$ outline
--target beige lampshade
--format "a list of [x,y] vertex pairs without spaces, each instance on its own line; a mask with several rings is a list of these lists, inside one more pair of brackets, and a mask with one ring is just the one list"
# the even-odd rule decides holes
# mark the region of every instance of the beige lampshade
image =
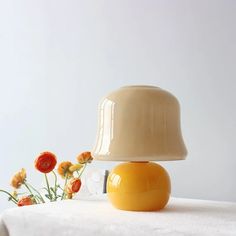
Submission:
[[119,89],[111,93],[101,100],[99,106],[98,127],[96,143],[92,153],[95,159],[99,160],[114,161],[140,161],[163,160],[180,160],[185,159],[187,153],[181,133],[180,120],[180,110],[178,101],[172,94],[158,87],[150,86],[127,86]]

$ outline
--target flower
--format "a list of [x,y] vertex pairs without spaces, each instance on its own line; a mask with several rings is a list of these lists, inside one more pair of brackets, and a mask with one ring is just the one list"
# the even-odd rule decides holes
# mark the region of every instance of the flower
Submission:
[[66,187],[66,192],[70,194],[77,193],[80,189],[81,185],[81,181],[80,178],[72,178],[69,182]]
[[73,165],[69,167],[69,171],[72,172],[80,170],[83,166],[84,165],[77,163],[79,164],[73,164]]
[[73,176],[73,172],[70,171],[70,167],[74,165],[70,162],[68,161],[64,161],[66,162],[61,162],[58,167],[58,173],[62,178],[69,177]]
[[21,171],[18,172],[12,177],[11,182],[11,186],[17,189],[21,187],[21,186],[24,182],[26,178],[26,172],[24,168],[22,168]]
[[55,167],[57,162],[56,156],[53,153],[49,152],[43,152],[36,158],[35,163],[35,168],[39,171],[46,174],[47,173],[51,172]]
[[25,196],[23,197],[19,200],[17,204],[19,207],[23,206],[32,205],[35,203],[33,199],[29,196]]
[[91,152],[87,152],[89,151],[85,152],[84,152],[78,155],[77,160],[80,164],[90,163],[93,159],[92,155],[91,157]]
[[[0,189],[0,193],[4,193],[8,198],[8,200],[19,206],[19,207],[28,205],[39,204],[47,202],[47,199],[52,202],[57,200],[72,199],[75,194],[80,191],[81,185],[81,177],[84,172],[88,163],[90,163],[93,159],[90,152],[83,152],[77,156],[78,162],[72,163],[69,161],[64,161],[58,164],[57,173],[55,171],[55,167],[57,164],[57,159],[56,155],[47,151],[42,153],[35,159],[34,163],[35,167],[39,172],[44,173],[46,187],[42,188],[47,191],[43,193],[28,182],[28,179],[26,174],[26,170],[23,168],[15,174],[12,178],[10,183],[13,188],[14,186],[12,193],[8,192],[3,189]],[[49,182],[47,173],[52,172],[54,181],[53,185]],[[58,174],[64,179],[63,187],[61,187],[61,183],[58,180]],[[23,186],[26,192],[21,192],[19,188]]]

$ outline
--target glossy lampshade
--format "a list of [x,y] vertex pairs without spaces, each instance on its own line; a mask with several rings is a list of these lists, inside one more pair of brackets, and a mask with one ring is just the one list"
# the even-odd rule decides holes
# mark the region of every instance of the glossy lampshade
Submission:
[[150,86],[127,86],[111,93],[100,101],[98,114],[98,127],[96,143],[92,153],[95,159],[110,161],[135,161],[168,160],[179,160],[184,159],[187,153],[182,136],[180,124],[180,108],[177,99],[170,93],[158,87]]

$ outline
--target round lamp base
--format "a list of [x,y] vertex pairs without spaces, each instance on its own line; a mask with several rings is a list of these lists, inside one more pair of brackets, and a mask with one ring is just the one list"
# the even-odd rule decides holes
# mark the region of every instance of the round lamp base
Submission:
[[123,163],[115,167],[109,175],[107,182],[107,189],[108,197],[111,202],[116,208],[124,210],[135,211],[155,211],[160,210],[165,207],[169,199],[171,188],[170,179],[168,174],[164,168],[157,164],[152,162],[130,162],[128,163]]

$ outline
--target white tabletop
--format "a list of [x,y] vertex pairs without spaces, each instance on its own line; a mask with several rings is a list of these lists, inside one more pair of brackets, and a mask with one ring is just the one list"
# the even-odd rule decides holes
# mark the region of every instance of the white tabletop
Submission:
[[[150,236],[163,235],[171,235],[175,236],[182,235],[195,235],[202,236],[206,235],[215,236],[220,235],[231,236],[236,235],[236,203],[198,200],[188,199],[172,198],[166,208],[159,212],[131,212],[118,210],[112,207],[106,199],[88,200],[70,200],[59,202],[45,204],[11,209],[4,211],[0,220],[0,236],[49,236],[53,235],[57,236],[94,235],[130,236],[134,235],[137,236],[146,235]],[[4,232],[4,227],[8,230]]]

